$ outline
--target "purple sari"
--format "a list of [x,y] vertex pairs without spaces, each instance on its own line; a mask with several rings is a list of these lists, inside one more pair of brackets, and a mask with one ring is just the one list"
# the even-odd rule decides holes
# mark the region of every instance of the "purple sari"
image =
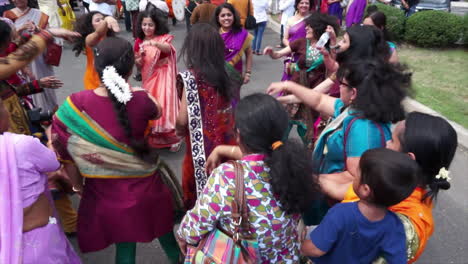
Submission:
[[[232,30],[228,32],[224,33],[221,33],[221,37],[223,38],[225,45],[225,58],[226,62],[230,62],[239,52],[242,52],[242,48],[245,41],[248,35],[248,31],[244,29],[241,30],[241,31],[237,33],[233,33]],[[233,65],[236,70],[241,74],[242,74],[242,60],[241,58],[238,62]]]
[[[290,43],[295,40],[306,37],[305,22],[306,17],[298,21],[293,25],[289,27],[289,32],[288,30],[289,36],[288,41]],[[292,63],[297,62],[298,58],[298,56],[292,54],[291,56],[284,60],[284,64],[286,67],[286,64],[290,62]],[[293,77],[292,76],[288,74],[287,75],[286,68],[285,66],[284,69],[283,76],[281,80],[284,81],[289,80]]]
[[225,52],[226,70],[231,80],[235,80],[238,84],[235,88],[234,97],[232,101],[233,108],[235,107],[240,99],[240,89],[243,83],[242,75],[243,69],[243,64],[242,57],[236,62],[230,63],[240,52],[244,52],[242,48],[248,36],[248,30],[243,29],[237,33],[233,33],[232,30],[228,32],[220,34],[225,44]]
[[346,27],[348,28],[355,24],[357,24],[361,23],[366,6],[367,2],[366,0],[354,0],[350,5],[346,15]]
[[[60,165],[56,158],[55,153],[44,146],[36,139],[30,136],[14,134],[6,132],[0,135],[0,185],[0,191],[4,197],[0,201],[0,263],[20,263],[24,264],[45,263],[56,263],[77,264],[81,263],[58,223],[50,193],[47,188],[47,177],[44,172],[55,171]],[[50,205],[54,211],[54,215],[50,217],[47,225],[23,233],[23,209],[33,204],[43,192],[49,199]]]
[[333,16],[337,17],[339,21],[338,20],[339,25],[341,25],[343,9],[342,8],[340,2],[336,2],[331,4],[330,4],[328,8],[328,14]]

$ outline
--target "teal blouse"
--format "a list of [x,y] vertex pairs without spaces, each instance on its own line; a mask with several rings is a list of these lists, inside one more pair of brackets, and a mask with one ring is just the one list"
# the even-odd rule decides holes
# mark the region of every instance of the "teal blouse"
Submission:
[[[341,126],[331,133],[322,133],[321,137],[317,141],[313,156],[314,164],[320,174],[326,174],[340,172],[344,170],[344,135],[349,123],[356,115],[356,111],[350,110],[350,115],[345,118]],[[381,133],[376,123],[367,119],[358,119],[354,121],[348,133],[346,148],[346,153],[347,157],[360,157],[366,150],[376,148],[382,147],[381,137]],[[342,99],[336,99],[333,118],[336,118],[345,109]],[[391,123],[379,123],[384,132],[385,142],[391,138]]]

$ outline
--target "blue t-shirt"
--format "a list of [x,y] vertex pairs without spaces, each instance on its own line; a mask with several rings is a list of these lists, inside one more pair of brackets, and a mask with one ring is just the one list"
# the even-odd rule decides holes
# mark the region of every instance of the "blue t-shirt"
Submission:
[[[342,126],[337,129],[327,137],[322,135],[317,142],[313,158],[316,166],[320,168],[319,173],[324,174],[339,172],[344,171],[344,135],[349,123],[356,117],[350,109],[351,114],[344,119]],[[384,141],[391,139],[391,123],[377,123],[367,119],[358,119],[354,121],[348,133],[346,148],[346,157],[360,157],[366,151],[374,148],[385,147],[385,142],[382,144],[382,134],[378,128],[377,124],[382,128],[384,135]],[[342,99],[337,99],[335,103],[335,110],[333,118],[339,117],[344,106]]]
[[382,220],[374,222],[370,221],[359,211],[357,202],[352,203],[344,203],[338,204],[331,208],[318,227],[311,232],[310,238],[317,248],[328,253],[318,258],[311,258],[316,264],[325,263],[369,264],[379,256],[383,256],[389,264],[402,264],[407,263],[406,250],[406,238],[403,224],[395,213],[388,211]]

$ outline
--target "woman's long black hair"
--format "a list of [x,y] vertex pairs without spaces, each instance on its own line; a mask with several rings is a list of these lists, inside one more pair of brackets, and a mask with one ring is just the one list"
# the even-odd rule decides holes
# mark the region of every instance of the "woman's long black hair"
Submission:
[[387,21],[386,16],[383,12],[379,11],[377,9],[371,12],[368,10],[369,13],[366,18],[370,18],[375,26],[382,31],[385,41],[391,41],[392,38],[386,27],[387,27]]
[[[132,46],[127,40],[116,37],[108,37],[99,43],[94,50],[95,62],[95,68],[101,79],[102,79],[104,70],[106,66],[113,66],[116,70],[117,73],[125,79],[131,74],[134,64],[134,54]],[[132,128],[130,119],[129,119],[126,105],[119,102],[111,92],[108,92],[108,96],[112,100],[115,111],[119,122],[130,142],[130,146],[134,151],[136,156],[142,160],[149,163],[153,163],[157,162],[158,156],[149,146],[145,140],[141,141],[135,140],[132,134]]]
[[226,2],[218,6],[215,10],[213,18],[213,24],[218,28],[222,27],[221,26],[219,22],[219,16],[223,8],[229,9],[233,16],[232,32],[236,33],[241,31],[242,27],[240,18],[239,14],[235,8],[230,4]]
[[229,100],[233,94],[232,85],[228,75],[225,69],[224,50],[224,43],[216,28],[209,24],[205,23],[198,23],[193,25],[184,41],[179,57],[183,59],[187,67],[192,70],[202,79],[214,87],[219,94]]
[[453,127],[443,118],[417,112],[412,112],[408,114],[405,123],[405,128],[403,133],[399,135],[401,147],[401,151],[407,153],[411,152],[415,155],[416,161],[419,165],[422,171],[422,176],[418,184],[430,189],[426,196],[435,200],[440,189],[447,190],[450,188],[450,183],[445,179],[437,179],[436,176],[441,168],[448,170],[451,163],[454,157],[458,143],[457,140],[457,134]]
[[270,170],[271,183],[273,192],[281,204],[281,209],[289,214],[300,213],[307,209],[310,204],[311,198],[314,194],[318,193],[319,188],[315,178],[312,175],[311,161],[305,147],[301,143],[289,140],[283,142],[283,144],[273,151],[272,144],[285,138],[289,120],[288,114],[283,106],[276,100],[272,97],[264,94],[253,94],[242,99],[237,106],[235,117],[235,122],[240,138],[240,144],[251,153],[260,153],[266,155],[265,161]]
[[[313,33],[314,37],[315,40],[319,40],[319,39],[324,32],[326,32],[326,29],[328,25],[332,26],[337,35],[338,34],[340,29],[339,25],[338,25],[336,17],[330,15],[318,13],[319,12],[314,12],[310,14],[310,15],[305,21],[306,25],[307,25],[313,29]],[[328,48],[328,43],[327,46]]]
[[340,66],[336,75],[340,81],[346,80],[349,86],[356,88],[357,92],[356,99],[349,105],[365,118],[377,122],[387,123],[388,122],[394,123],[405,118],[405,111],[402,104],[403,99],[407,96],[410,91],[411,85],[411,73],[407,72],[405,66],[398,64],[394,65],[378,59],[361,60],[351,61]]
[[341,52],[337,54],[337,61],[340,65],[349,62],[358,60],[369,59],[379,59],[385,62],[387,62],[391,56],[389,47],[384,37],[382,32],[374,26],[362,25],[355,25],[351,27],[345,32],[349,35],[350,44],[349,48],[345,51]]
[[[90,34],[94,32],[95,32],[95,30],[92,24],[92,20],[94,15],[96,14],[100,14],[104,17],[107,16],[97,11],[92,11],[88,13],[81,16],[76,19],[74,26],[74,30],[82,35],[80,36],[82,37],[77,38],[73,45],[72,49],[77,57],[85,50],[86,44],[86,37]],[[115,34],[110,28],[107,32],[107,36],[114,36]]]

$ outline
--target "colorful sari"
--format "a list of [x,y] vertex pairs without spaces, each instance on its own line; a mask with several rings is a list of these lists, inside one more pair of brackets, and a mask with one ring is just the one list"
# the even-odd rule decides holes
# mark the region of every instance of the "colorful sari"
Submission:
[[[25,264],[42,263],[60,263],[77,264],[81,262],[60,227],[55,215],[49,216],[49,223],[44,226],[38,227],[27,232],[23,233],[23,209],[35,203],[40,195],[45,193],[49,200],[50,205],[53,209],[50,193],[47,188],[47,177],[44,172],[56,170],[60,165],[56,158],[54,153],[41,144],[38,140],[28,136],[5,132],[0,135],[0,179],[0,191],[4,197],[0,201],[0,263],[21,263]],[[21,162],[17,158],[21,157]]]
[[[86,90],[78,93],[72,94],[59,109],[54,117],[52,128],[52,137],[55,149],[62,161],[75,163],[79,169],[81,174],[86,177],[78,214],[77,236],[79,245],[82,252],[98,251],[107,247],[111,244],[123,242],[149,242],[171,231],[173,227],[174,213],[171,191],[165,183],[157,161],[151,164],[144,163],[134,157],[133,150],[129,147],[130,139],[122,128],[118,120],[111,100],[107,97],[99,96],[92,90]],[[127,111],[131,126],[132,138],[136,140],[144,140],[144,134],[150,120],[157,116],[157,108],[144,90],[134,91],[131,101],[127,103]]]
[[160,103],[163,110],[162,116],[157,120],[151,121],[149,128],[148,139],[149,144],[155,148],[164,148],[169,147],[182,141],[175,133],[175,125],[179,110],[180,101],[177,94],[176,85],[176,76],[177,72],[176,59],[176,51],[174,47],[171,43],[174,37],[168,34],[156,36],[151,40],[171,45],[171,51],[168,55],[163,53],[156,46],[142,44],[140,48],[144,50],[143,65],[141,70],[142,78],[142,87],[147,91]]
[[[290,44],[292,42],[295,40],[306,37],[305,22],[306,17],[304,17],[293,24],[289,25],[289,29],[288,34],[289,32],[289,36],[288,40]],[[282,79],[281,78],[282,81],[291,80],[292,76],[287,73],[287,66],[288,64],[297,62],[298,58],[298,55],[293,54],[284,60],[284,69]]]
[[189,120],[188,126],[189,135],[186,139],[186,144],[187,148],[183,163],[183,167],[182,186],[184,194],[184,202],[187,209],[192,208],[197,199],[197,195],[202,191],[208,178],[205,169],[206,160],[216,146],[221,145],[235,145],[233,108],[231,102],[219,95],[213,87],[201,79],[196,77],[192,72],[188,71],[179,74],[178,79],[178,87],[185,90],[186,94]]
[[[45,14],[39,10],[34,8],[31,8],[21,16],[18,16],[11,10],[5,12],[4,15],[15,23],[15,27],[18,28],[27,22],[30,21],[34,22],[40,29],[44,29],[48,27],[49,21],[49,17]],[[44,88],[43,92],[33,95],[32,96],[35,106],[42,108],[42,112],[52,112],[56,109],[57,105],[57,100],[56,93],[54,89]],[[44,55],[39,55],[31,64],[31,68],[34,75],[38,80],[44,77],[50,76],[54,76],[54,71],[52,66],[45,63]]]
[[252,37],[247,30],[243,29],[239,32],[235,33],[232,30],[228,32],[223,32],[220,28],[220,34],[225,44],[225,53],[226,69],[228,73],[232,80],[236,81],[236,89],[234,95],[234,104],[235,106],[240,99],[240,90],[243,83],[243,77],[242,79],[243,69],[243,63],[242,58],[245,54],[246,50],[250,48],[252,41]]

